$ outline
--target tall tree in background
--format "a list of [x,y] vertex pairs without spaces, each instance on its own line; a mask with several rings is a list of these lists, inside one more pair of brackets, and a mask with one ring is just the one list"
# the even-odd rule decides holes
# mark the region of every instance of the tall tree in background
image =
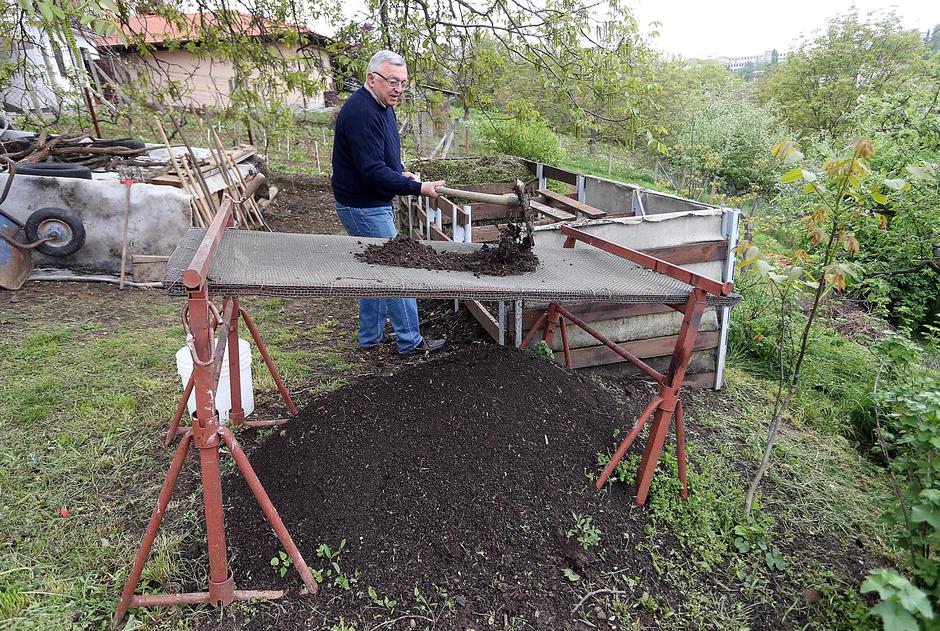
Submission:
[[785,111],[789,125],[807,137],[821,137],[840,138],[851,129],[850,117],[862,95],[877,95],[899,90],[923,72],[927,50],[920,33],[914,30],[904,30],[897,15],[891,12],[878,16],[870,14],[862,21],[856,11],[830,20],[824,33],[803,45],[764,77],[757,86],[762,99],[779,103]]
[[[491,53],[497,50],[509,65],[520,64],[535,71],[533,88],[541,95],[534,103],[548,101],[561,104],[579,125],[584,121],[626,125],[645,134],[646,127],[636,119],[641,106],[657,90],[652,74],[652,56],[647,54],[636,24],[628,9],[615,0],[585,3],[580,0],[497,0],[493,3],[473,0],[371,0],[370,19],[379,18],[379,41],[406,56],[413,81],[466,86],[469,99],[483,105],[481,98],[489,93],[500,64],[495,63]],[[476,81],[466,81],[476,73]],[[364,67],[367,56],[359,61]]]

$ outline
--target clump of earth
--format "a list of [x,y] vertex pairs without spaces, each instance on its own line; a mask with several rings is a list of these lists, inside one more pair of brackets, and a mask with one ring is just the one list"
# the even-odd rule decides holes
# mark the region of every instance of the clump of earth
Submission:
[[421,269],[471,272],[477,275],[504,276],[518,275],[532,272],[537,268],[539,260],[532,250],[529,240],[521,238],[521,228],[513,223],[502,228],[498,243],[494,246],[483,244],[479,250],[468,252],[439,251],[431,246],[400,235],[380,245],[368,245],[364,251],[356,254],[357,258],[371,264]]

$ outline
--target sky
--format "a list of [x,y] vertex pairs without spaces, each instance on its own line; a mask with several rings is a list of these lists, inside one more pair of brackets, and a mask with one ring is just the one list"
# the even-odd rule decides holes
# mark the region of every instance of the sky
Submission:
[[761,3],[744,0],[626,0],[640,25],[642,33],[650,33],[650,22],[659,21],[659,38],[650,41],[656,49],[688,58],[714,58],[720,56],[735,56],[754,55],[776,48],[780,52],[795,49],[803,36],[823,28],[830,17],[847,13],[854,4],[861,16],[873,10],[893,9],[905,27],[925,31],[940,21],[940,0],[899,0],[884,2],[873,0],[791,0]]

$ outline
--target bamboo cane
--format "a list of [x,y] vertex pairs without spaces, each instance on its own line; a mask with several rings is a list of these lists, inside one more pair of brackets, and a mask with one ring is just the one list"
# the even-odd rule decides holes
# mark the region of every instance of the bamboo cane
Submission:
[[[222,150],[222,144],[220,139],[213,129],[212,129],[215,142],[219,148],[221,154],[226,160],[227,166],[231,167],[235,174],[236,186],[240,196],[247,190],[247,186],[241,173],[236,163],[228,153]],[[258,227],[263,227],[264,223],[259,210],[253,196],[249,196],[245,212],[246,216],[254,220],[253,223]],[[255,217],[252,217],[252,211],[254,211]]]
[[161,121],[157,118],[157,126],[168,152],[170,161],[174,169],[184,191],[191,196],[196,218],[202,226],[207,227],[211,222],[211,218],[207,220],[203,208],[197,195],[193,192],[185,175],[177,160],[164,128]]

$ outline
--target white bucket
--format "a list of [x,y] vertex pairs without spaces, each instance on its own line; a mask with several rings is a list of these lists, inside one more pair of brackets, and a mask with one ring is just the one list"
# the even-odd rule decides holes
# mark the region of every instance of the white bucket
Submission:
[[[240,338],[238,342],[239,353],[241,402],[245,415],[249,415],[254,411],[253,388],[251,374],[251,366],[252,358],[250,344],[245,340]],[[218,386],[215,399],[215,403],[221,423],[227,420],[231,406],[228,352],[227,344],[225,354],[222,362]],[[188,347],[184,346],[176,352],[177,367],[184,389],[189,380],[193,367],[192,357]],[[195,393],[193,391],[187,403],[190,414],[194,413],[196,408]]]

